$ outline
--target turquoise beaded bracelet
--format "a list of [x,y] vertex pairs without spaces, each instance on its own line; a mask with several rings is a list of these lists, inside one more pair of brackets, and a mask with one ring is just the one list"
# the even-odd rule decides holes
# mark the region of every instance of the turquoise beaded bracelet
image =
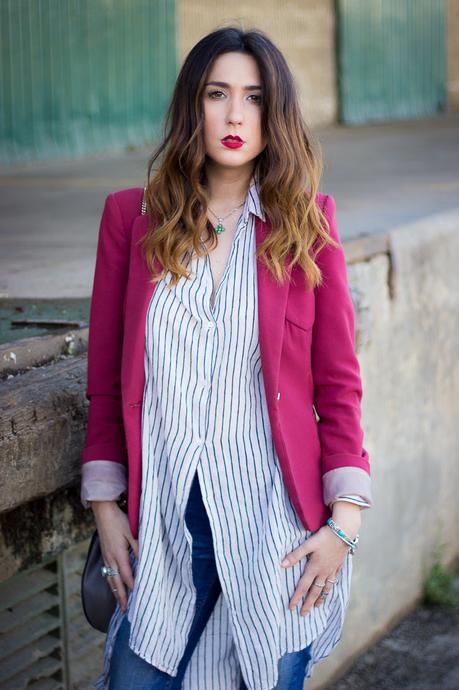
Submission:
[[357,547],[359,538],[359,534],[356,535],[355,539],[351,539],[337,524],[331,517],[327,519],[327,523],[334,533],[350,547],[350,553],[353,555]]

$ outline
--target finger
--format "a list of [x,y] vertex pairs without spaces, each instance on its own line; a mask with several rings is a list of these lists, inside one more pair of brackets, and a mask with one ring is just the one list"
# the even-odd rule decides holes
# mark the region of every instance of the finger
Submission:
[[121,578],[130,590],[133,590],[134,586],[134,579],[129,559],[126,551],[123,555],[118,558],[118,569],[120,573]]
[[139,551],[138,540],[134,539],[131,534],[128,538],[129,543],[137,559],[139,556]]
[[127,597],[124,583],[122,579],[120,563],[121,559],[114,556],[109,556],[103,558],[105,565],[108,565],[119,573],[116,575],[106,577],[107,584],[111,589],[113,594],[123,611],[127,608]]
[[322,591],[322,592],[314,603],[315,606],[318,607],[324,603],[327,597],[322,595],[329,595],[332,591],[334,584],[333,582],[330,582],[330,580],[336,580],[336,572],[327,576],[326,581],[325,579],[326,584]]
[[290,567],[298,562],[308,554],[313,551],[317,547],[314,541],[314,537],[310,537],[295,549],[286,555],[280,564],[283,567]]
[[304,597],[310,588],[311,584],[317,576],[317,572],[316,572],[310,567],[308,568],[306,567],[303,574],[299,580],[296,588],[290,600],[289,605],[289,609],[293,610],[297,605]]
[[[125,611],[127,607],[127,597],[125,587],[120,575],[114,576],[108,576],[107,579],[109,585],[122,610]],[[119,569],[116,565],[113,565],[114,568]]]
[[326,576],[319,575],[314,579],[316,580],[312,583],[305,600],[300,610],[300,615],[304,616],[308,613],[314,604],[318,599],[321,595],[324,588],[322,586],[325,582]]

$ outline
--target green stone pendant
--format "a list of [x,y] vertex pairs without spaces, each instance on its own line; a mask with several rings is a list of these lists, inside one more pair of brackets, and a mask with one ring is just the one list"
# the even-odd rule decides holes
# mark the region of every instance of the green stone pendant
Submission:
[[219,234],[223,232],[225,228],[224,227],[221,223],[218,223],[218,224],[215,228],[216,233]]

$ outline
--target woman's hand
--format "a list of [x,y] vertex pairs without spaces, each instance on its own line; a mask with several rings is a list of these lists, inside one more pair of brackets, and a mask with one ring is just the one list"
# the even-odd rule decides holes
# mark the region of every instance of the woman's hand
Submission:
[[[289,604],[289,609],[293,610],[301,599],[307,594],[306,598],[300,610],[300,615],[306,615],[313,605],[320,606],[325,599],[319,597],[323,592],[328,593],[334,584],[327,580],[335,580],[342,567],[349,551],[347,544],[336,535],[328,525],[324,525],[312,535],[301,545],[287,555],[288,565],[282,567],[289,567],[295,564],[305,556],[311,554]],[[333,518],[346,533],[353,539],[357,535],[361,520],[360,507],[348,502],[338,501],[333,504]],[[314,585],[314,580],[319,584],[325,583],[324,588]]]
[[115,501],[90,501],[95,516],[104,564],[119,571],[119,575],[107,577],[107,582],[111,588],[118,590],[113,594],[117,599],[122,610],[126,612],[127,604],[127,597],[125,585],[132,591],[134,584],[134,580],[130,563],[128,548],[131,546],[136,557],[138,557],[138,541],[133,538],[130,528],[128,517]]

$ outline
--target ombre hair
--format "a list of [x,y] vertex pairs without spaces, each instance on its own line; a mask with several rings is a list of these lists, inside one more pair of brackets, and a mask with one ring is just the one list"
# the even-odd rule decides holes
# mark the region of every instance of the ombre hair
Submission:
[[[306,274],[306,284],[311,289],[322,283],[322,274],[314,259],[325,244],[338,245],[331,236],[327,219],[315,200],[323,167],[319,146],[314,142],[301,114],[294,78],[282,54],[265,33],[259,30],[244,31],[237,27],[230,26],[216,30],[202,38],[190,51],[180,70],[165,119],[163,139],[149,160],[146,195],[149,229],[140,241],[145,259],[154,283],[159,281],[169,270],[171,274],[170,286],[175,286],[181,277],[191,277],[183,261],[188,259],[193,251],[202,258],[206,250],[200,247],[204,233],[214,247],[218,239],[215,230],[207,217],[208,191],[206,186],[203,101],[205,86],[214,62],[220,55],[230,52],[248,53],[256,60],[261,78],[262,133],[266,135],[267,145],[254,161],[260,193],[260,199],[270,230],[256,252],[278,282],[285,280],[285,260],[289,259],[292,265],[299,264]],[[156,256],[164,267],[160,274],[155,271],[154,262]],[[160,155],[160,165],[152,177],[152,167]]]

